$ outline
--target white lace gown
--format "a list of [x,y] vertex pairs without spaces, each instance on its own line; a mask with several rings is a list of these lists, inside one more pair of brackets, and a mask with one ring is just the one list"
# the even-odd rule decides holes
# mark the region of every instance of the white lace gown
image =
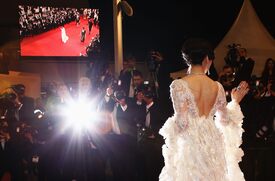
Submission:
[[242,142],[242,132],[243,134],[242,123],[243,116],[239,104],[233,102],[227,103],[224,90],[221,84],[217,82],[219,88],[215,103],[208,116],[199,116],[199,112],[193,95],[188,86],[188,83],[182,79],[178,79],[173,81],[170,86],[171,96],[175,114],[167,120],[159,132],[165,138],[165,143],[162,148],[165,164],[159,177],[160,181],[239,181],[244,180],[243,174],[239,167],[238,163],[243,155],[243,151],[239,147]]
[[67,42],[69,38],[66,33],[66,31],[64,27],[62,27],[61,30],[61,38],[63,43],[66,43]]

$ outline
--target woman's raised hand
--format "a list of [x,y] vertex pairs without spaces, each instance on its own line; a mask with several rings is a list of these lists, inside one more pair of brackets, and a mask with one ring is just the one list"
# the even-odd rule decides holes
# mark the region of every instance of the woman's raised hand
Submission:
[[236,88],[232,89],[231,94],[232,101],[234,101],[238,103],[240,103],[244,96],[248,93],[249,89],[248,83],[244,81],[242,81]]

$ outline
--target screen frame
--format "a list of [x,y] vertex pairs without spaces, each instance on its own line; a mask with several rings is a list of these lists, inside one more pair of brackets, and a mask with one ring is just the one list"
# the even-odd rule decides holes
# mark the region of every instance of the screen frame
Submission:
[[[19,6],[29,6],[33,7],[40,6],[44,7],[61,8],[68,8],[87,9],[98,9],[99,13],[99,37],[100,42],[99,47],[101,53],[100,54],[102,53],[102,18],[102,7],[98,5],[96,6],[92,6],[89,4],[82,5],[84,4],[71,5],[65,4],[61,5],[55,4],[41,4],[33,3],[35,4],[24,3],[20,3],[17,5],[18,23],[18,46],[19,50],[18,51],[18,55],[19,61],[26,62],[83,62],[92,61],[94,58],[87,56],[46,56],[39,56],[33,55],[35,56],[30,56],[22,55],[21,52],[21,41],[19,23],[19,17],[20,19],[19,10]],[[102,55],[97,55],[100,56]]]

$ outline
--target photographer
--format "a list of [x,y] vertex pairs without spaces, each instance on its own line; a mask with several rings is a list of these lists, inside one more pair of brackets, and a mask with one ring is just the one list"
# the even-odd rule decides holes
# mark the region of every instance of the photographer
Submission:
[[35,105],[34,100],[32,97],[29,97],[25,95],[25,89],[26,89],[25,85],[21,84],[14,84],[16,85],[12,85],[11,87],[17,95],[18,96],[18,100],[20,101],[22,105],[19,111],[19,120],[28,124],[32,125],[34,120],[34,113],[33,115]]
[[10,136],[8,130],[8,125],[6,121],[0,119],[0,180],[5,178],[6,177],[10,177],[11,171],[11,166],[10,161],[11,163],[10,146]]
[[113,91],[112,88],[107,88],[104,102],[105,106],[104,107],[111,112],[112,118],[112,127],[113,133],[110,137],[110,143],[109,147],[111,155],[110,154],[110,159],[112,170],[114,175],[113,176],[114,180],[119,180],[126,181],[131,180],[135,177],[136,159],[136,124],[134,117],[133,118],[134,112],[134,108],[130,102],[130,98],[127,97],[126,93],[122,90]]
[[123,68],[120,72],[119,77],[120,82],[121,80],[121,89],[126,93],[127,97],[134,97],[134,90],[133,77],[136,72],[141,72],[137,70],[136,69],[136,61],[135,57],[131,56],[128,56],[123,62]]
[[[256,134],[256,138],[267,141],[270,143],[272,141],[274,144],[274,132],[273,124],[275,116],[274,112],[275,108],[275,84],[273,83],[269,83],[267,87],[267,89],[265,93],[261,94],[261,98],[262,102],[261,106],[263,110],[263,113],[261,114],[262,118],[262,121],[258,128],[258,130]],[[263,84],[262,82],[262,87],[264,87]],[[272,138],[270,137],[273,136]],[[272,139],[273,139],[273,140],[269,140]]]
[[228,47],[228,51],[224,59],[226,64],[232,67],[233,67],[233,68],[235,72],[239,65],[238,61],[239,63],[239,54],[238,50],[241,46],[242,45],[238,44],[233,43],[233,44],[226,46]]
[[235,86],[239,84],[242,81],[250,82],[252,72],[254,67],[255,61],[251,58],[247,56],[247,49],[240,46],[242,45],[233,43],[232,45],[228,45],[228,49],[229,49],[225,58],[225,63],[233,68],[236,75],[234,83]]
[[0,93],[0,113],[1,119],[6,121],[8,125],[8,130],[11,137],[13,137],[16,135],[16,131],[17,127],[21,124],[20,121],[18,113],[21,107],[22,107],[22,103],[19,100],[17,94],[12,88],[8,87]]
[[143,180],[153,181],[158,179],[161,169],[163,165],[163,160],[161,152],[161,146],[163,145],[163,141],[158,132],[164,120],[159,108],[158,102],[155,101],[154,93],[149,90],[143,90],[143,99],[146,105],[145,114],[145,119],[139,131],[139,135],[140,137],[138,145],[139,155],[139,160],[140,168],[143,168],[143,172],[145,172]]
[[244,81],[249,82],[251,79],[252,72],[254,67],[255,61],[251,58],[247,56],[247,52],[246,48],[239,48],[238,51],[239,58],[238,65],[236,73],[236,85],[240,83],[238,82]]
[[156,89],[160,90],[158,91],[169,92],[169,86],[172,81],[172,80],[170,77],[170,72],[169,67],[170,67],[167,61],[166,59],[165,61],[165,57],[162,52],[155,50],[153,50],[149,52],[149,57],[147,61],[147,65],[150,72],[154,74],[152,75],[151,75],[156,85]]
[[[157,50],[153,50],[149,52],[149,56],[147,60],[147,62],[148,68],[151,74],[151,79],[153,80],[154,84],[154,93],[156,98],[159,99],[160,103],[161,110],[165,110],[166,115],[163,115],[167,118],[172,115],[173,111],[172,104],[170,97],[170,91],[169,87],[172,82],[173,79],[170,77],[170,73],[179,70],[183,69],[185,67],[181,64],[174,66],[173,67],[172,58],[168,59],[168,55],[164,53],[164,51]],[[177,70],[174,68],[177,67]]]
[[222,72],[220,72],[219,77],[219,81],[223,86],[225,90],[226,91],[231,91],[234,86],[235,74],[233,69],[234,68],[229,65],[225,65],[223,68]]
[[40,145],[36,139],[36,136],[37,132],[34,128],[29,125],[25,124],[22,124],[18,133],[20,137],[20,139],[19,144],[17,149],[18,149],[21,156],[19,164],[20,164],[21,169],[22,173],[19,175],[22,175],[22,180],[34,180],[38,179],[39,173],[39,152],[38,152]]

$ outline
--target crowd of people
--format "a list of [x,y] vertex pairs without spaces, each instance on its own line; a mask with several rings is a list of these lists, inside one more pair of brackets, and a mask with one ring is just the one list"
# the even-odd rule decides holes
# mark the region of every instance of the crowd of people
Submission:
[[[169,86],[172,80],[167,72],[167,66],[161,52],[155,51],[151,58],[155,64],[151,71],[154,78],[147,80],[144,76],[136,67],[135,57],[131,56],[126,59],[118,79],[112,74],[108,65],[99,69],[92,66],[86,77],[80,78],[77,86],[72,88],[62,83],[57,84],[53,83],[49,84],[45,92],[39,99],[35,100],[24,95],[25,86],[21,84],[13,85],[1,92],[0,101],[1,118],[0,133],[1,138],[0,161],[0,177],[10,177],[15,180],[106,180],[108,176],[115,180],[155,181],[159,179],[159,175],[164,164],[161,148],[164,143],[163,138],[159,135],[159,130],[168,118],[173,115],[173,109],[169,94]],[[228,63],[216,78],[221,84],[226,92],[228,103],[231,99],[230,93],[242,80],[249,83],[250,90],[240,104],[244,115],[244,142],[242,146],[245,152],[245,156],[249,156],[248,149],[255,146],[263,145],[274,146],[274,123],[275,107],[274,103],[275,89],[274,77],[275,73],[274,59],[267,59],[261,78],[252,77],[253,60],[248,58],[244,48],[239,48],[237,63],[234,67]],[[244,165],[241,168],[250,172],[254,163],[248,164],[247,160],[242,161]],[[61,112],[62,108],[67,108],[69,104],[74,104],[73,110],[65,115]],[[88,118],[89,124],[79,127],[82,123],[82,116]],[[84,109],[78,103],[84,100],[87,104]],[[83,110],[79,115],[71,115],[77,112],[79,107]],[[68,125],[67,114],[73,119]],[[264,179],[264,171],[262,171],[258,177]],[[260,158],[253,157],[250,161]],[[91,116],[89,112],[97,113]],[[88,107],[88,112],[83,111]]]
[[[165,119],[163,114],[159,112],[160,106],[156,98],[154,89],[151,85],[146,83],[142,73],[135,68],[134,59],[124,62],[124,68],[121,72],[119,79],[115,79],[107,67],[102,69],[98,79],[85,77],[80,78],[78,86],[73,88],[68,87],[64,84],[50,84],[44,94],[37,100],[24,96],[25,86],[21,84],[11,86],[1,93],[1,108],[3,116],[1,120],[1,142],[4,146],[1,150],[1,176],[9,174],[13,180],[27,180],[31,179],[42,180],[105,180],[108,175],[114,180],[158,180],[158,176],[163,164],[161,153],[162,140],[158,132]],[[83,100],[87,103],[85,108],[81,107],[82,111],[86,108],[94,114],[83,112],[78,115],[72,115],[72,111],[77,113],[79,104]],[[83,124],[83,116],[89,117],[91,124],[80,128],[81,132],[77,132],[78,125]],[[70,107],[72,102],[74,106],[70,113],[63,114],[62,109]],[[74,126],[68,126],[67,115],[74,119],[70,124]],[[108,168],[110,173],[105,173]]]
[[[260,76],[256,76],[252,74],[253,69],[254,65],[254,60],[248,57],[246,49],[239,47],[238,49],[237,60],[235,65],[225,64],[222,71],[219,75],[218,81],[221,82],[228,96],[228,100],[230,100],[230,92],[242,79],[248,82],[250,86],[250,90],[246,98],[243,102],[243,108],[246,115],[245,117],[244,126],[246,132],[244,133],[245,143],[250,144],[257,138],[264,140],[267,140],[270,135],[274,134],[274,127],[273,123],[274,115],[274,110],[275,76],[275,63],[272,58],[268,58],[265,63],[265,65]],[[262,130],[264,126],[265,131]]]
[[99,22],[98,13],[98,9],[76,8],[67,8],[55,7],[33,6],[25,6],[19,5],[19,20],[20,36],[23,37],[36,35],[58,27],[62,26],[67,23],[75,21],[78,26],[80,19],[80,15],[85,19],[89,19],[89,34],[91,30],[91,22],[96,26]]
[[[267,58],[265,65],[260,76],[253,75],[252,73],[254,66],[254,60],[248,56],[248,51],[244,48],[239,46],[234,49],[235,55],[234,61],[227,61],[223,68],[222,72],[219,73],[218,80],[224,87],[228,101],[231,101],[230,94],[231,90],[242,80],[248,82],[250,89],[248,93],[240,104],[244,115],[243,130],[244,128],[242,149],[244,149],[244,155],[243,160],[240,164],[242,169],[246,172],[252,174],[245,174],[246,180],[269,180],[274,177],[272,168],[274,163],[274,158],[272,153],[274,150],[275,137],[274,133],[275,127],[274,123],[275,117],[275,61],[271,58]],[[230,60],[227,56],[225,60]]]

